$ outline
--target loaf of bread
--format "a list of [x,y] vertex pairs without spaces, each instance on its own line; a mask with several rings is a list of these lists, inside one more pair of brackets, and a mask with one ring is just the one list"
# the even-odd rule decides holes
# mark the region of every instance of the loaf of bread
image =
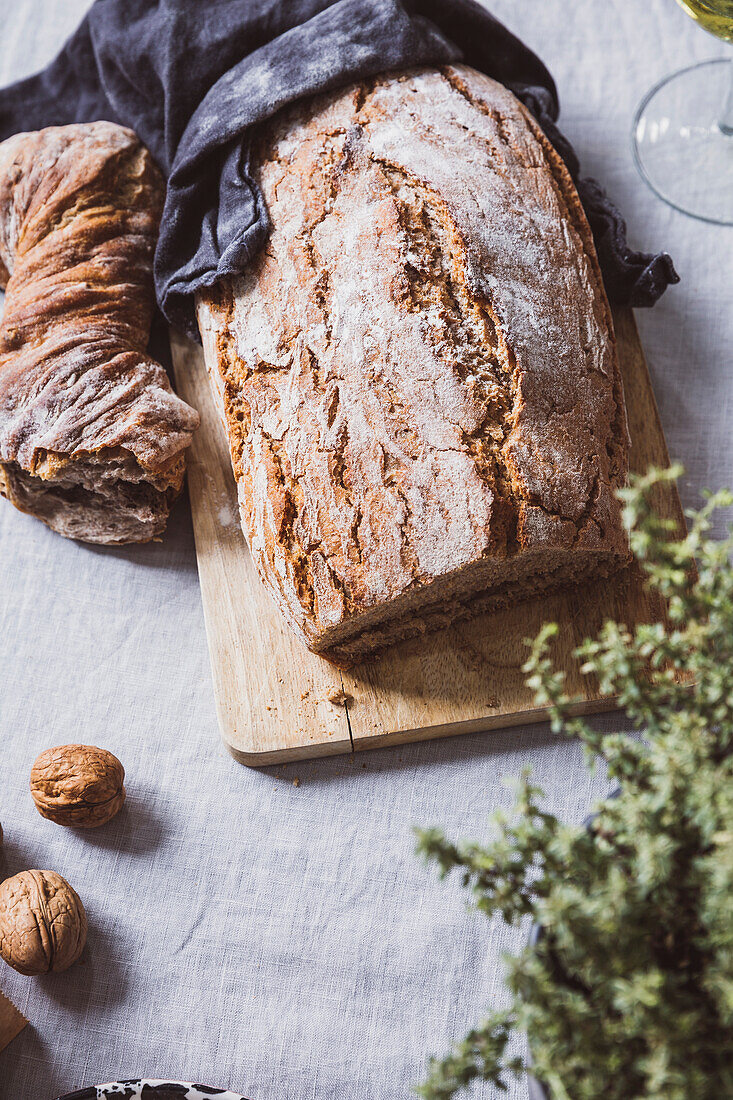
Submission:
[[19,134],[0,144],[0,283],[7,291],[0,331],[0,491],[17,507],[36,516],[63,535],[96,543],[144,542],[163,532],[173,498],[180,492],[184,474],[184,451],[198,423],[198,414],[172,392],[165,370],[146,353],[154,307],[152,263],[164,193],[163,181],[147,152],[132,132],[104,121]]
[[198,315],[208,367],[229,440],[244,530],[260,574],[292,627],[313,650],[343,666],[393,642],[541,592],[610,573],[629,560],[615,491],[626,480],[628,440],[612,322],[588,225],[567,170],[527,111],[503,86],[464,66],[440,71],[413,71],[372,81],[286,110],[262,130],[254,149],[255,177],[265,196],[273,227],[266,249],[247,272],[200,297]]

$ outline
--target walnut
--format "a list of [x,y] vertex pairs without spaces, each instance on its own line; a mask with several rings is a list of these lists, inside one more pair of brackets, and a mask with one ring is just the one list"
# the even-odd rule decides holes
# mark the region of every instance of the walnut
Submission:
[[85,945],[87,934],[87,919],[81,900],[66,880],[52,871],[28,870],[7,879],[0,887],[0,955],[9,965],[22,974],[31,975],[68,969],[80,956]]
[[47,750],[38,757],[31,770],[30,789],[36,806],[42,816],[60,825],[88,828],[98,827],[106,823],[118,812],[125,800],[124,769],[119,760],[108,751],[91,746],[73,744]]

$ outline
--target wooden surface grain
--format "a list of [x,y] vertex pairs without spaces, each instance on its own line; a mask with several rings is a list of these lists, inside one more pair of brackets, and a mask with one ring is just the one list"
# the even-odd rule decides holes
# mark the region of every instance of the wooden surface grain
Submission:
[[15,1006],[0,992],[0,1052],[26,1027],[28,1022]]
[[[223,429],[214,405],[201,349],[173,333],[172,348],[178,393],[201,412],[202,425],[194,440],[189,461],[189,484],[199,571],[219,722],[224,742],[236,758],[249,765],[261,765],[541,721],[547,712],[535,706],[520,669],[527,655],[525,640],[535,635],[546,620],[557,621],[561,628],[554,652],[558,666],[566,669],[568,690],[578,697],[578,713],[614,709],[614,699],[600,697],[596,684],[581,676],[571,652],[586,636],[596,634],[605,619],[614,618],[632,628],[637,622],[658,620],[665,612],[660,599],[647,591],[635,564],[615,577],[530,601],[391,648],[380,658],[343,673],[308,651],[290,632],[258,579],[239,525],[236,492]],[[669,464],[667,449],[633,313],[622,309],[615,316],[632,442],[631,467],[638,471]],[[685,519],[675,490],[659,496],[658,507],[683,528]]]

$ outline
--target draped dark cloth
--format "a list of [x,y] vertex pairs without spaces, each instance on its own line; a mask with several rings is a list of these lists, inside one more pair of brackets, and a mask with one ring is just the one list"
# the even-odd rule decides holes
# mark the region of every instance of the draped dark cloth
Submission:
[[197,339],[192,296],[224,275],[240,273],[265,242],[269,227],[267,209],[250,172],[249,137],[253,127],[293,100],[387,71],[462,60],[507,85],[532,112],[573,176],[592,229],[609,299],[620,304],[651,307],[677,275],[669,255],[633,251],[627,246],[625,221],[597,182],[581,176],[577,156],[556,125],[560,106],[554,81],[541,60],[475,0],[96,0],[84,21],[46,70],[0,91],[0,138],[46,126],[106,119],[135,129],[167,177],[167,193],[155,263],[156,292],[164,317]]

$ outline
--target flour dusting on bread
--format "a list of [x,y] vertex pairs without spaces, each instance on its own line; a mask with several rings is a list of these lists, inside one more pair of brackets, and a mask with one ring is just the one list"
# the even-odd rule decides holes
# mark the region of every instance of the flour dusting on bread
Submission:
[[504,87],[464,66],[386,76],[287,109],[262,128],[254,147],[255,171],[274,225],[267,247],[246,273],[201,296],[198,313],[209,371],[228,435],[244,530],[260,573],[286,617],[311,648],[344,666],[398,639],[447,625],[464,616],[619,568],[629,557],[615,491],[625,480],[628,440],[612,322],[587,221],[566,169],[526,110]]
[[0,144],[0,286],[6,286],[6,300],[0,328],[0,489],[17,507],[40,518],[62,535],[107,544],[150,540],[164,531],[172,501],[182,489],[185,450],[198,423],[198,414],[175,395],[163,368],[146,353],[155,302],[151,270],[165,186],[148,153],[131,131],[105,121],[21,133]]

